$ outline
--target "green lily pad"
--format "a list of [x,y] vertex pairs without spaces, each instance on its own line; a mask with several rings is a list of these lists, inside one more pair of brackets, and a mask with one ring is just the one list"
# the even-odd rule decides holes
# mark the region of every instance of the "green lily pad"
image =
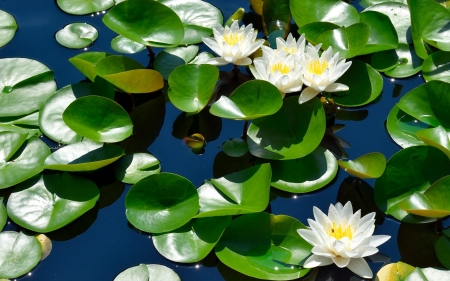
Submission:
[[200,52],[195,58],[188,63],[191,64],[207,64],[210,60],[211,58],[215,58],[213,57],[215,56],[208,52]]
[[115,4],[114,0],[57,0],[58,5],[64,12],[75,15],[84,15],[92,13],[106,10],[110,8]]
[[440,262],[448,269],[450,269],[450,237],[446,236],[447,235],[443,235],[436,241],[435,246],[436,255]]
[[255,119],[260,117],[274,114],[283,106],[283,100],[278,89],[269,82],[261,80],[251,80],[241,85],[231,94],[229,98],[225,96],[221,96],[220,99],[211,106],[210,111],[213,115],[224,118],[238,120],[248,120]]
[[323,33],[326,31],[332,30],[340,28],[340,26],[332,23],[326,22],[311,22],[313,23],[306,24],[299,28],[298,33],[301,34],[305,34],[306,39],[310,42],[316,45],[320,43],[319,42],[318,37]]
[[379,52],[373,54],[371,58],[371,64],[373,68],[381,72],[383,72],[391,70],[395,68],[395,67],[403,62],[402,60],[399,60],[399,56],[395,50],[387,50]]
[[435,128],[424,129],[426,130],[424,130],[416,131],[416,134],[419,138],[421,140],[426,144],[437,148],[444,152],[446,155],[450,157],[450,143],[448,135],[446,131],[443,127],[439,126]]
[[403,148],[406,148],[411,146],[424,145],[424,144],[416,134],[416,132],[430,127],[429,125],[419,121],[418,120],[399,109],[397,105],[394,105],[389,114],[387,120],[387,125],[386,125],[388,132],[393,140],[400,146]]
[[251,277],[267,280],[289,280],[301,277],[308,273],[311,269],[305,269],[298,265],[310,255],[312,246],[297,234],[297,229],[306,228],[302,223],[291,217],[283,215],[276,216],[264,212],[259,213],[243,215],[234,220],[227,228],[217,244],[215,250],[217,256],[221,262],[235,270]]
[[[376,99],[381,94],[383,87],[383,77],[371,66],[361,61],[355,60],[350,67],[336,82],[341,83],[349,87],[348,91],[339,92],[339,95],[331,95],[336,104],[346,106],[348,107],[361,106],[369,103]],[[353,78],[358,77],[358,80]]]
[[272,174],[270,164],[266,163],[248,168],[225,176],[217,179],[211,179],[211,182],[205,182],[198,190],[200,201],[200,210],[196,218],[216,216],[235,215],[263,211],[269,203],[270,185],[270,180]]
[[162,265],[152,264],[145,265],[141,264],[134,267],[129,268],[118,275],[113,281],[181,281],[178,275],[171,269],[167,267]]
[[445,176],[450,175],[450,160],[445,154],[436,148],[428,146],[412,146],[404,149],[398,152],[387,162],[384,174],[376,180],[374,188],[375,201],[378,207],[385,213],[393,216],[399,220],[411,223],[420,223],[434,221],[434,218],[420,217],[406,212],[399,207],[399,203],[413,194],[417,191],[422,193],[438,180]]
[[2,10],[0,10],[0,48],[4,46],[12,40],[15,34],[18,27],[16,22],[13,16],[10,14]]
[[370,34],[370,30],[369,26],[364,23],[356,23],[346,27],[344,26],[337,29],[330,30],[326,31],[319,35],[317,39],[319,43],[322,43],[322,47],[324,50],[331,46],[333,48],[333,52],[339,52],[340,58],[351,58],[357,55],[361,54],[365,47],[368,42]]
[[158,252],[166,258],[172,261],[183,263],[190,263],[199,261],[205,258],[211,251],[217,243],[224,231],[231,221],[231,216],[223,216],[221,217],[201,218],[192,220],[181,227],[173,231],[161,234],[156,234],[152,237],[153,243]]
[[352,160],[347,161],[339,160],[338,161],[339,166],[349,173],[359,178],[379,178],[383,173],[385,169],[386,165],[386,157],[382,154],[377,152],[373,152],[359,157],[352,161]]
[[415,267],[414,267],[410,265],[399,261],[400,262],[388,264],[384,266],[377,272],[376,276],[376,280],[385,281],[403,281],[407,279],[404,279],[414,271]]
[[18,125],[35,126],[39,126],[38,120],[40,115],[39,111],[26,115],[21,116],[1,117],[0,118],[0,123],[6,125]]
[[130,223],[142,231],[159,233],[171,231],[180,227],[188,222],[198,212],[199,206],[199,198],[195,186],[187,179],[178,175],[169,173],[162,173],[149,176],[141,180],[131,187],[125,199],[126,216]]
[[87,53],[82,53],[71,58],[69,58],[69,62],[70,62],[91,81],[94,82],[95,78],[97,75],[97,73],[95,69],[97,63],[104,58],[108,56],[109,56],[113,55],[108,53],[102,52],[85,52]]
[[204,1],[192,0],[157,0],[161,3],[172,9],[179,17],[184,27],[184,37],[181,43],[185,45],[198,43],[202,42],[202,37],[209,37],[212,33],[212,28],[223,24],[223,17],[221,11],[217,9],[214,5]]
[[413,281],[418,280],[425,281],[442,280],[446,280],[450,278],[450,271],[448,270],[439,269],[428,267],[430,268],[420,268],[416,267],[412,273],[404,280],[407,281]]
[[118,56],[112,55],[114,56],[108,56],[99,61],[96,65],[95,70],[97,74],[117,87],[127,93],[150,93],[162,89],[164,84],[163,78],[159,72],[149,69],[145,69],[142,65],[130,58],[118,55]]
[[[95,84],[87,83],[78,83],[63,87],[47,100],[40,110],[39,121],[39,126],[46,136],[59,143],[68,144],[75,143],[81,141],[82,137],[67,126],[63,119],[63,113],[70,104],[78,98],[93,94],[98,94],[102,91],[113,94],[115,93],[113,87],[102,87],[100,90]],[[99,76],[96,81],[100,78]]]
[[54,80],[53,72],[49,68],[37,61],[24,58],[5,58],[0,60],[0,109],[1,107],[0,117],[11,116],[19,116],[31,113],[39,110],[44,103],[56,90],[56,84]]
[[183,65],[176,68],[171,74],[168,81],[170,87],[168,91],[168,95],[170,100],[174,105],[176,107],[183,111],[193,113],[198,113],[207,105],[212,95],[219,77],[219,70],[216,66],[208,65]]
[[184,26],[179,17],[172,9],[154,0],[130,0],[119,3],[114,7],[104,16],[102,20],[106,26],[115,32],[134,41],[147,46],[164,47],[175,46],[181,44],[184,37]]
[[301,158],[309,154],[317,148],[325,133],[325,113],[322,105],[319,99],[315,98],[305,103],[299,104],[297,96],[288,97],[283,100],[283,107],[276,113],[272,115],[259,118],[254,120],[249,127],[247,132],[248,136],[247,141],[250,153],[258,157],[263,158],[277,160],[285,160]]
[[92,26],[88,24],[84,23],[73,23],[68,25],[67,25],[56,33],[55,37],[58,43],[65,47],[73,49],[81,49],[89,46],[97,39],[98,35],[98,31]]
[[160,163],[158,159],[152,155],[147,153],[133,153],[135,154],[130,154],[123,157],[115,164],[114,169],[116,178],[121,181],[125,183],[134,184],[140,180],[146,177],[160,172],[161,168]]
[[[417,73],[422,69],[422,65],[423,61],[420,57],[418,57],[413,47],[409,45],[403,43],[399,43],[398,47],[395,51],[398,58],[397,63],[395,67],[384,72],[387,75],[396,78],[402,78],[411,76]],[[378,53],[375,59],[383,59],[388,56],[389,58],[393,57],[390,50],[389,51],[385,51]],[[372,56],[372,61],[374,58]]]
[[131,54],[139,52],[145,49],[145,45],[142,44],[131,40],[121,35],[118,36],[112,39],[111,44],[112,49],[118,52],[123,53],[127,53]]
[[396,2],[400,3],[407,4],[407,0],[364,0],[361,2],[363,2],[368,6],[370,6],[386,2]]
[[448,24],[450,20],[450,11],[435,1],[431,0],[409,0],[408,3],[411,14],[411,23],[414,46],[416,52],[418,56],[424,59],[429,55],[426,49],[425,43],[435,47],[444,51],[450,51],[450,30]]
[[450,52],[437,51],[429,55],[424,61],[422,67],[422,72],[423,76],[426,81],[439,80],[445,82],[450,83]]
[[223,143],[222,148],[225,154],[232,157],[240,157],[245,155],[248,151],[248,147],[246,141],[241,138],[234,138]]
[[121,106],[110,99],[98,96],[86,96],[73,101],[66,109],[63,114],[63,119],[67,126],[78,134],[97,142],[117,142],[123,140],[132,134],[132,129],[133,125],[129,116]]
[[313,191],[323,187],[333,180],[337,173],[338,169],[337,161],[334,155],[328,150],[320,146],[316,150],[304,157],[297,159],[282,161],[272,161],[271,164],[273,172],[271,183],[273,187],[289,192],[296,193],[305,193]]
[[393,49],[397,48],[398,44],[398,38],[397,33],[395,29],[388,16],[376,11],[367,11],[360,14],[360,18],[361,22],[366,24],[369,28],[369,38],[365,48],[361,51],[360,55],[373,53],[385,50]]
[[50,150],[46,144],[36,137],[32,137],[26,140],[27,135],[21,135],[15,132],[0,132],[0,147],[3,147],[0,151],[0,189],[6,188],[15,185],[41,172],[44,168],[44,161],[50,154]]
[[[354,7],[344,2],[337,0],[318,0],[314,1],[290,1],[290,9],[293,17],[298,27],[314,22],[329,22],[341,26],[349,26],[360,21],[358,12]],[[311,11],[315,11],[312,14]]]
[[3,202],[3,197],[0,197],[0,233],[6,224],[7,220],[7,214],[5,206]]
[[155,59],[154,64],[154,69],[160,72],[164,79],[168,80],[169,76],[176,67],[187,64],[194,59],[197,54],[199,50],[199,47],[195,45],[183,47],[168,48],[158,53]]
[[41,259],[42,253],[42,249],[40,243],[34,236],[10,231],[0,233],[0,278],[17,278],[29,272],[38,264]]
[[16,132],[20,134],[26,134],[27,136],[27,138],[32,138],[30,137],[37,136],[38,137],[42,135],[42,132],[38,129],[40,128],[34,128],[34,126],[28,127],[27,128],[16,126],[12,124],[1,124],[0,122],[0,132],[4,132],[8,131],[9,132]]
[[99,191],[96,185],[88,179],[67,173],[60,174],[44,175],[38,175],[16,186],[9,198],[7,204],[7,211],[10,218],[17,224],[23,227],[39,233],[46,233],[60,228],[68,224],[89,210],[93,208],[99,197]]
[[124,150],[116,145],[97,143],[87,140],[72,144],[59,149],[55,152],[48,156],[44,163],[45,169],[74,172],[83,171],[92,171],[108,165],[114,162],[124,155]]
[[389,1],[381,3],[369,7],[362,12],[370,11],[374,11],[382,13],[388,16],[394,27],[397,33],[399,43],[409,44],[413,43],[410,30],[411,24],[411,17],[409,9],[407,3],[395,3],[398,1]]

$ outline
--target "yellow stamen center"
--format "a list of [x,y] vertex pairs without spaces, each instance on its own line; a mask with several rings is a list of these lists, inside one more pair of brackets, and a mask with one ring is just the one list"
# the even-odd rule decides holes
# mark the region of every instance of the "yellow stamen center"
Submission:
[[228,45],[233,46],[243,40],[243,36],[242,34],[228,33],[230,34],[223,36],[224,40]]
[[315,60],[308,63],[307,68],[308,71],[317,75],[319,75],[323,73],[328,66],[328,62],[326,61],[320,62],[319,60]]
[[352,237],[352,232],[350,226],[349,226],[345,229],[343,229],[341,225],[336,225],[334,222],[331,228],[327,233],[329,236],[333,236],[336,240],[339,240],[344,237],[348,237],[351,241]]
[[278,71],[283,74],[288,74],[290,71],[290,67],[287,65],[280,63],[276,63],[274,64],[273,64],[271,69],[271,73]]
[[287,54],[288,53],[293,54],[297,52],[297,49],[293,47],[294,48],[285,47],[284,50]]

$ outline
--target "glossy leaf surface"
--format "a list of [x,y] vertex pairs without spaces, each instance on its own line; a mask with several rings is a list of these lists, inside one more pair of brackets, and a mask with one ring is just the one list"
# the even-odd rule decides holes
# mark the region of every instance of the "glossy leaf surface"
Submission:
[[96,185],[88,179],[67,173],[62,174],[44,175],[38,175],[16,186],[8,200],[7,209],[9,217],[18,225],[36,232],[45,233],[58,229],[68,224],[89,210],[94,207],[99,197],[99,191]]
[[177,14],[173,10],[162,4],[156,1],[150,0],[128,0],[118,4],[109,11],[102,19],[105,25],[115,32],[136,42],[143,44],[147,46],[164,47],[172,46],[181,44],[184,37],[184,26]]
[[225,229],[231,221],[231,216],[223,216],[221,217],[215,217],[194,219],[183,226],[171,232],[154,235],[152,239],[154,245],[158,252],[166,258],[172,261],[184,263],[190,263],[199,261],[205,258],[215,246]]
[[352,160],[347,161],[339,160],[338,161],[339,166],[349,173],[359,178],[376,178],[380,177],[383,173],[385,169],[386,165],[386,159],[384,155],[377,152],[373,152],[359,157],[352,161]]
[[[418,57],[413,47],[409,45],[403,43],[399,43],[398,48],[394,50],[396,54],[397,59],[397,63],[395,67],[384,72],[386,75],[397,78],[402,78],[411,76],[417,73],[422,69],[422,65],[423,61],[420,57]],[[376,59],[384,59],[392,57],[393,55],[391,50],[385,51],[375,54]]]
[[260,279],[271,280],[289,280],[298,278],[308,273],[311,269],[304,269],[297,265],[302,261],[311,253],[312,246],[297,234],[297,229],[306,228],[302,223],[291,217],[280,215],[276,216],[263,212],[262,213],[248,214],[235,219],[227,228],[216,246],[215,252],[220,261],[235,270],[249,276]]
[[361,22],[366,24],[369,28],[369,37],[365,48],[361,51],[360,55],[372,53],[396,48],[398,45],[398,38],[396,30],[391,22],[389,17],[381,13],[374,11],[367,11],[360,14],[360,18]]
[[433,146],[439,149],[443,152],[448,156],[450,157],[450,143],[448,135],[446,131],[443,127],[439,126],[438,127],[417,131],[416,134],[420,140],[421,140],[426,144],[430,146]]
[[388,264],[382,267],[379,272],[377,272],[375,281],[402,281],[406,280],[406,277],[411,274],[414,270],[416,268],[410,265],[399,261],[400,262]]
[[225,154],[232,157],[240,157],[244,155],[248,152],[248,149],[246,141],[241,138],[236,138],[227,141],[223,144],[222,148]]
[[231,94],[229,98],[225,96],[221,96],[219,100],[211,106],[210,111],[213,115],[224,118],[238,120],[246,120],[255,119],[260,117],[274,114],[281,108],[283,101],[278,89],[269,82],[261,80],[251,80],[241,85]]
[[388,116],[386,125],[388,132],[393,140],[399,145],[403,148],[419,145],[425,145],[416,134],[416,132],[431,127],[426,124],[421,122],[399,109],[396,104],[391,110]]
[[0,10],[0,48],[2,47],[12,40],[15,34],[18,27],[16,22],[13,16],[10,14],[4,11]]
[[248,136],[247,141],[250,153],[258,157],[263,158],[277,160],[285,160],[301,158],[307,155],[316,149],[322,139],[325,132],[325,115],[323,107],[319,99],[315,98],[303,104],[298,104],[298,97],[293,96],[283,99],[283,107],[275,114],[256,119],[251,124],[248,129]]
[[429,55],[424,61],[422,67],[422,72],[423,76],[426,81],[439,80],[445,82],[450,83],[450,52],[437,51]]
[[67,25],[56,33],[55,37],[58,43],[65,47],[73,49],[81,49],[86,47],[90,45],[97,39],[98,35],[98,31],[92,26],[88,24],[84,23],[74,23]]
[[448,269],[450,269],[450,237],[444,234],[436,241],[435,246],[436,255],[440,262]]
[[184,65],[176,68],[171,74],[168,81],[170,87],[168,93],[169,99],[176,107],[185,112],[196,113],[200,112],[208,103],[213,93],[217,81],[219,77],[219,71],[216,66],[208,65]]
[[94,83],[95,77],[97,74],[95,68],[97,63],[102,59],[108,56],[109,56],[113,55],[108,53],[102,52],[88,52],[86,53],[82,53],[73,57],[69,59],[70,64],[71,63],[82,73],[90,80]]
[[337,175],[338,167],[336,159],[330,151],[319,146],[316,150],[304,157],[297,159],[282,161],[272,161],[271,164],[273,172],[271,183],[272,186],[282,190],[294,193],[305,193],[313,191],[323,187],[334,179],[333,178]]
[[169,173],[162,173],[152,175],[141,180],[132,187],[125,198],[126,215],[131,224],[142,231],[159,233],[171,231],[180,227],[188,222],[198,212],[199,206],[199,198],[195,186],[187,179],[178,175]]
[[179,281],[181,280],[177,274],[171,269],[165,266],[156,264],[149,264],[147,265],[141,264],[134,267],[129,268],[118,275],[113,281]]
[[154,66],[156,71],[160,72],[164,79],[168,80],[169,76],[175,68],[179,66],[184,65],[188,63],[193,60],[199,51],[199,47],[195,45],[183,47],[168,48],[158,53],[155,59]]
[[263,211],[267,206],[269,202],[270,185],[270,181],[272,173],[270,164],[262,164],[245,169],[225,176],[217,179],[211,179],[211,182],[207,182],[198,189],[200,201],[200,210],[196,218],[216,216],[235,215],[246,213],[259,212]]
[[144,178],[153,174],[159,173],[161,169],[160,163],[158,159],[152,155],[147,153],[133,153],[135,154],[130,154],[123,157],[115,164],[114,169],[116,178],[121,181],[125,183],[134,184],[140,180]]
[[301,34],[305,34],[308,41],[316,45],[320,43],[318,39],[320,35],[326,31],[328,31],[340,28],[340,26],[332,23],[326,22],[314,22],[301,26],[298,31],[300,35]]
[[65,12],[70,14],[79,15],[84,15],[96,12],[107,10],[115,4],[114,0],[57,0],[58,6]]
[[80,135],[98,142],[117,142],[123,140],[131,135],[133,126],[130,117],[120,105],[109,99],[97,96],[86,96],[78,99],[71,103],[66,109],[63,114],[63,119],[67,126]]
[[139,52],[145,49],[145,45],[142,44],[131,40],[121,35],[118,36],[112,39],[111,44],[112,49],[118,52],[131,54]]
[[27,273],[35,267],[40,261],[42,254],[42,250],[38,241],[34,236],[10,231],[0,233],[0,278],[16,278]]

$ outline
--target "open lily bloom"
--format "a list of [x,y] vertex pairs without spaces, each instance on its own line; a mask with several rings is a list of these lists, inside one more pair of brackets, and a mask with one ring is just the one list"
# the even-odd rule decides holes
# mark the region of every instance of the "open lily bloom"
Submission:
[[297,57],[300,61],[304,61],[304,56],[306,43],[304,34],[303,33],[297,41],[290,32],[286,40],[280,37],[276,38],[277,49],[272,51],[272,52],[276,52],[283,51],[291,55],[293,55]]
[[340,268],[347,267],[353,272],[358,275],[365,278],[372,278],[372,271],[363,257],[369,256],[378,252],[377,247],[388,240],[391,236],[382,235],[372,236],[375,226],[375,213],[371,213],[361,218],[361,211],[359,210],[353,214],[351,202],[347,202],[344,207],[339,203],[329,206],[328,216],[315,207],[313,209],[315,220],[307,219],[311,230],[303,229],[297,230],[301,237],[313,245],[312,254],[304,263],[304,268],[311,268],[328,265],[334,263]]
[[263,56],[254,60],[254,66],[249,66],[250,70],[256,79],[267,81],[277,87],[283,98],[287,92],[288,93],[299,91],[302,87],[303,83],[301,77],[301,71],[302,63],[300,59],[282,50],[274,53],[271,48],[262,45],[263,52]]
[[308,86],[301,92],[299,99],[299,103],[303,103],[313,98],[319,93],[323,91],[332,92],[345,91],[349,90],[348,86],[340,83],[333,83],[347,71],[351,64],[351,62],[346,62],[345,59],[339,59],[339,52],[333,55],[331,46],[319,56],[318,51],[320,47],[319,45],[315,47],[308,45],[306,49],[305,58],[305,66],[303,69],[302,79],[304,84]]
[[213,28],[214,38],[202,38],[203,42],[216,53],[219,57],[211,59],[207,64],[220,65],[225,65],[229,63],[232,63],[236,65],[248,65],[252,63],[252,60],[248,57],[252,54],[265,42],[262,38],[255,41],[257,34],[250,23],[247,27],[243,26],[239,28],[238,21],[234,21],[230,27],[226,26],[225,28],[219,25],[215,28]]

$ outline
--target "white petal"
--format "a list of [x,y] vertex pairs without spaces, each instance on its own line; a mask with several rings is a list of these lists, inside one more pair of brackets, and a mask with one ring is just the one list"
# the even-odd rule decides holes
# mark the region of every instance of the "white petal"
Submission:
[[359,226],[361,226],[367,222],[373,220],[374,220],[376,214],[374,213],[376,212],[372,212],[364,216],[360,219]]
[[361,210],[359,210],[353,214],[348,221],[349,226],[350,225],[352,233],[356,232],[357,229],[359,225],[359,221],[361,217]]
[[248,65],[252,63],[252,60],[250,58],[246,57],[239,59],[234,62],[235,65],[239,65],[244,66]]
[[355,259],[351,259],[351,260],[347,266],[348,270],[349,269],[356,274],[364,278],[372,278],[373,276],[373,274],[370,268],[364,258],[353,258]]
[[326,226],[331,223],[331,222],[325,214],[318,208],[314,206],[313,208],[313,212],[315,220],[325,228],[329,228]]
[[329,92],[333,92],[348,91],[349,89],[350,88],[346,85],[338,83],[335,83],[328,85],[324,91]]
[[305,262],[303,266],[305,268],[313,268],[319,266],[324,266],[332,264],[333,262],[331,258],[329,258],[312,254]]
[[336,223],[336,224],[340,223],[341,217],[340,219],[339,209],[342,209],[342,205],[338,202],[335,206],[331,204],[330,205],[328,212],[328,216],[332,222]]
[[221,56],[222,54],[222,50],[216,41],[212,38],[202,38],[203,42],[213,51],[218,55]]
[[205,63],[208,64],[219,66],[226,65],[230,63],[230,62],[227,61],[222,58],[218,57],[216,58],[212,58],[208,61]]
[[344,251],[346,247],[345,248],[345,244],[341,241],[338,240],[334,242],[333,245],[332,245],[336,253],[336,254],[340,255],[340,253]]
[[372,255],[378,252],[378,249],[374,247],[367,245],[363,246],[358,247],[359,257],[364,257]]
[[341,268],[346,267],[349,263],[351,259],[350,258],[340,257],[339,256],[331,258],[336,265]]
[[384,243],[392,237],[388,235],[377,235],[375,236],[371,236],[370,239],[369,245],[374,247],[378,247],[380,245]]
[[264,80],[260,74],[259,73],[257,69],[257,68],[254,67],[256,66],[249,65],[249,68],[251,72],[255,78],[255,79],[260,80]]
[[318,91],[315,89],[311,87],[306,87],[301,93],[299,97],[299,104],[305,103],[306,102],[310,100],[316,96],[321,91]]
[[320,245],[316,245],[318,246],[314,246],[312,250],[310,251],[314,254],[321,256],[327,257],[329,258],[336,257],[336,255],[329,250],[328,247],[327,247]]
[[297,231],[302,238],[304,239],[309,243],[315,246],[316,245],[323,245],[322,241],[321,241],[313,231],[305,229],[297,229]]
[[[329,238],[327,234],[324,231],[323,227],[319,224],[313,220],[309,219],[308,220],[309,226],[311,227],[312,231],[316,233],[316,235],[319,235],[319,237],[322,241],[322,244],[328,246],[329,244]],[[332,236],[331,238],[333,238]]]

